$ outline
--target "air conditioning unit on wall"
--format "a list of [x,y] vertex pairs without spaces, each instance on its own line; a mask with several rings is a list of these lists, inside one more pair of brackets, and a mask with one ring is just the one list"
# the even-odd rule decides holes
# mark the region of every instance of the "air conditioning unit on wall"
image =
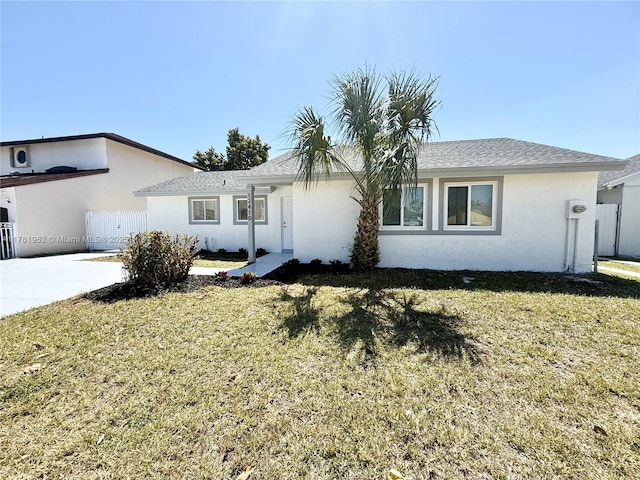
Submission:
[[25,168],[30,167],[30,163],[29,146],[20,146],[16,147],[11,147],[11,168]]

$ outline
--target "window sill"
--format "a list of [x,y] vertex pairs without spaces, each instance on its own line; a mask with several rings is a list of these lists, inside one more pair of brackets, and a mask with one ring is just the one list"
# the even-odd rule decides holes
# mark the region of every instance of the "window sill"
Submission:
[[460,236],[458,235],[467,236],[496,236],[501,235],[501,231],[495,230],[437,230],[415,229],[397,229],[393,230],[389,229],[380,229],[378,232],[380,236],[390,236],[417,235],[440,236]]

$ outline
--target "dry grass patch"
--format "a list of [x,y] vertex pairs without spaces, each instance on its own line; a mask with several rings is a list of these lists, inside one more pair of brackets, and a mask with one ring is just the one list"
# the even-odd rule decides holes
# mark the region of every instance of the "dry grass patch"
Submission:
[[[0,478],[235,478],[248,466],[255,467],[251,479],[298,478],[383,478],[392,467],[412,479],[461,478],[619,479],[640,477],[640,305],[638,283],[598,276],[606,296],[583,295],[548,276],[513,277],[509,288],[508,276],[475,274],[471,286],[463,282],[464,273],[436,278],[437,272],[384,271],[368,275],[308,278],[296,285],[228,289],[212,286],[190,293],[173,293],[106,304],[78,298],[7,317],[0,322]],[[451,287],[433,286],[447,280]]]
[[[247,263],[246,259],[239,258],[239,256],[214,254],[201,254],[194,259],[193,266],[198,267],[206,267],[230,270],[244,267]],[[120,256],[116,254],[111,256],[104,256],[87,259],[86,261],[105,262],[121,262]]]

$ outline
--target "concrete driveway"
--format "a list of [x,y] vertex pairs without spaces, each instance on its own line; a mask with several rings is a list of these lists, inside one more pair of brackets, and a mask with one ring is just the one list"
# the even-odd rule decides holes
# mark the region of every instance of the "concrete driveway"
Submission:
[[118,262],[93,262],[84,260],[97,257],[113,255],[112,253],[81,253],[37,258],[18,258],[0,261],[0,317],[16,313],[31,308],[72,297],[81,293],[97,289],[123,280],[122,264]]

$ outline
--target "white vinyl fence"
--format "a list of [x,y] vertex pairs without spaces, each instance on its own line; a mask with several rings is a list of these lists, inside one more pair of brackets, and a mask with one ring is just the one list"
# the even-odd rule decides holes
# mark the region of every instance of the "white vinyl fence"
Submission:
[[2,222],[0,225],[0,259],[3,260],[16,257],[16,253],[15,230],[15,226],[14,222]]
[[122,212],[118,211],[110,212],[98,212],[88,211],[86,214],[86,226],[87,248],[90,250],[112,250],[122,248],[126,237],[130,235],[145,231],[147,228],[147,211],[136,211]]
[[615,256],[617,253],[618,231],[619,211],[619,205],[615,204],[598,204],[596,207],[596,216],[599,221],[598,240],[598,256]]

